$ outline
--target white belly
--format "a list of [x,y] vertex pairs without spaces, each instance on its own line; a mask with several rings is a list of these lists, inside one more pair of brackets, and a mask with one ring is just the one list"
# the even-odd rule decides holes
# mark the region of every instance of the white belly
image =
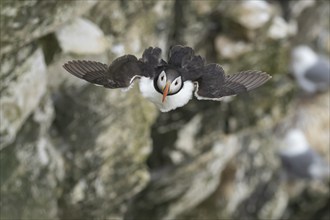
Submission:
[[167,96],[165,101],[163,103],[162,100],[162,94],[156,91],[154,87],[154,83],[152,79],[144,77],[143,76],[140,80],[139,84],[140,90],[143,96],[147,99],[152,102],[163,112],[167,112],[171,110],[173,110],[186,104],[187,104],[192,97],[193,92],[195,88],[194,84],[190,81],[185,81],[182,89],[177,93],[176,94]]

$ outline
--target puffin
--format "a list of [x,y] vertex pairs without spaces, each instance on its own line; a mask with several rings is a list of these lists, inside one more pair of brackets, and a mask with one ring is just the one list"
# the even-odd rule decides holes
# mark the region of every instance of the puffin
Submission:
[[222,67],[216,63],[207,64],[204,58],[196,54],[192,48],[187,46],[175,45],[169,50],[167,63],[161,56],[161,49],[157,47],[150,47],[145,49],[140,60],[135,56],[130,54],[122,56],[116,59],[109,65],[95,61],[81,60],[75,60],[69,61],[63,65],[64,69],[73,75],[96,85],[111,89],[121,88],[126,90],[132,87],[133,83],[139,79],[139,85],[140,91],[144,97],[156,105],[161,112],[167,112],[183,106],[187,104],[192,98],[193,94],[198,100],[209,100],[220,101],[229,96],[234,96],[238,94],[252,90],[262,85],[272,77],[263,71],[251,70],[239,72],[235,74],[226,75]]

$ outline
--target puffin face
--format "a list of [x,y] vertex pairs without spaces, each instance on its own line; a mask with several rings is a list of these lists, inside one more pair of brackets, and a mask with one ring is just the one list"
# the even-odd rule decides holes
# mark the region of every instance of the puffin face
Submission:
[[162,101],[163,102],[165,101],[167,96],[169,95],[173,95],[177,93],[182,89],[183,85],[182,78],[180,74],[175,70],[171,69],[166,69],[168,70],[163,70],[155,79],[155,84],[154,82],[155,88],[159,93],[163,94]]

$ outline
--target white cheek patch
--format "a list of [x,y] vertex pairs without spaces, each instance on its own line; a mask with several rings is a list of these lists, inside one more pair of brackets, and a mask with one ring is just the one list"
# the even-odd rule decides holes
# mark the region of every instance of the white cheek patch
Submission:
[[186,104],[187,104],[192,97],[193,92],[195,87],[193,83],[189,81],[184,82],[183,88],[177,93],[173,95],[167,96],[165,101],[163,103],[162,100],[162,94],[156,91],[154,87],[153,80],[149,78],[143,77],[142,77],[139,84],[142,95],[147,99],[152,102],[163,112],[169,112],[167,111],[173,110]]

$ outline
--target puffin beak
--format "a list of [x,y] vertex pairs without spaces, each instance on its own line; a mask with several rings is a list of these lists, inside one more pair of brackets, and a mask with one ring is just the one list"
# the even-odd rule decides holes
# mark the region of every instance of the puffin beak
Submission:
[[162,103],[163,102],[164,102],[168,94],[169,88],[171,83],[169,82],[167,82],[165,87],[163,91]]

